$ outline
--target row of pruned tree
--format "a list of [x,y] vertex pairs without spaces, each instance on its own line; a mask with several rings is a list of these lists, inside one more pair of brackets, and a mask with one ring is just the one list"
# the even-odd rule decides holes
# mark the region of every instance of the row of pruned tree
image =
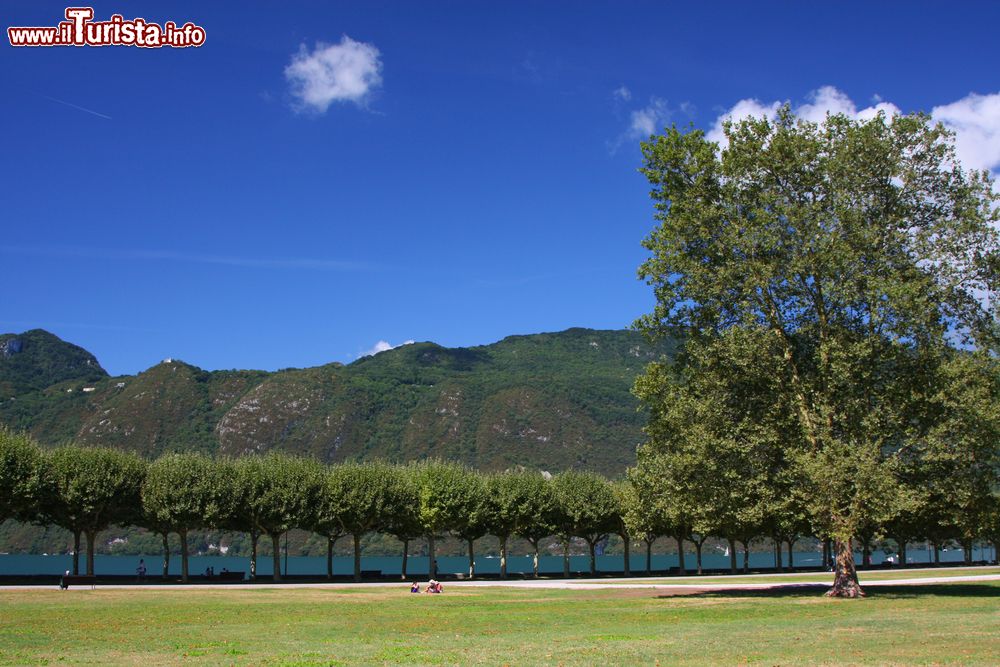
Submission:
[[182,579],[188,579],[188,532],[208,528],[247,532],[252,540],[251,576],[256,576],[257,544],[261,536],[273,540],[274,578],[280,579],[279,540],[290,528],[306,529],[328,538],[327,576],[331,576],[334,542],[349,535],[354,541],[354,577],[361,577],[361,538],[376,531],[396,536],[403,544],[403,577],[410,540],[426,538],[431,566],[435,567],[435,540],[450,534],[468,543],[469,575],[475,576],[474,543],[488,534],[499,537],[501,576],[506,576],[507,543],[514,535],[525,539],[535,547],[534,569],[537,576],[539,541],[558,535],[564,542],[567,575],[570,539],[580,536],[589,544],[591,572],[595,571],[595,545],[612,532],[630,539],[623,520],[628,493],[623,483],[612,483],[593,473],[567,472],[550,479],[535,471],[481,474],[455,462],[431,461],[402,465],[374,462],[325,465],[313,460],[277,454],[218,460],[199,454],[169,454],[151,462],[120,450],[66,446],[45,452],[22,434],[0,429],[0,520],[11,518],[61,526],[74,534],[74,572],[78,572],[81,537],[86,540],[86,573],[92,574],[95,535],[113,525],[138,525],[163,536],[165,575],[169,564],[168,534],[178,534],[181,543]]
[[[540,542],[555,535],[563,544],[564,575],[568,576],[570,539],[581,538],[589,546],[591,574],[596,572],[595,546],[613,533],[623,539],[626,575],[633,540],[645,542],[647,572],[654,540],[667,535],[677,540],[681,572],[685,571],[684,542],[693,543],[700,573],[702,547],[710,536],[729,541],[732,571],[737,571],[737,542],[743,546],[743,568],[747,568],[750,541],[764,536],[788,547],[790,566],[793,545],[800,537],[825,534],[810,523],[805,509],[774,452],[745,450],[740,457],[713,438],[685,442],[716,443],[712,452],[676,452],[671,456],[640,454],[640,462],[624,482],[611,482],[593,473],[567,472],[551,477],[524,470],[484,475],[454,462],[431,461],[401,465],[377,462],[324,465],[317,461],[277,454],[218,460],[197,454],[170,454],[150,462],[124,451],[70,446],[44,451],[24,435],[0,428],[0,520],[11,518],[61,526],[74,534],[74,572],[78,572],[81,537],[87,541],[86,572],[92,574],[96,534],[112,525],[138,525],[163,536],[165,576],[169,565],[168,535],[180,536],[183,580],[188,578],[188,533],[209,528],[246,532],[251,537],[251,577],[256,575],[257,545],[261,537],[272,539],[275,577],[281,579],[279,538],[295,527],[327,538],[327,576],[332,576],[333,545],[343,537],[353,538],[355,578],[361,577],[361,538],[375,532],[390,534],[402,541],[403,577],[407,577],[407,555],[411,540],[426,539],[432,569],[435,564],[435,540],[447,535],[468,544],[469,576],[475,576],[475,542],[489,534],[499,539],[501,576],[507,576],[507,541],[516,536],[532,544],[536,577]],[[998,540],[1000,505],[987,484],[973,500],[959,501],[951,494],[937,494],[884,523],[868,526],[858,541],[867,556],[876,537],[889,536],[899,544],[904,563],[906,543],[925,539],[939,546],[952,539],[962,543],[970,560],[972,539]],[[967,478],[949,483],[952,490]],[[775,561],[781,566],[780,548]]]

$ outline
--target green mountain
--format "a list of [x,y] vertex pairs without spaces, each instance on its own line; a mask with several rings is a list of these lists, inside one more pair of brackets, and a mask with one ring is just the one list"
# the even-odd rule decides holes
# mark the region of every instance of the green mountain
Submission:
[[42,331],[0,336],[0,421],[28,430],[43,444],[52,445],[68,440],[132,449],[152,458],[166,451],[193,450],[230,455],[281,450],[333,461],[380,457],[401,461],[437,456],[459,460],[486,471],[521,465],[555,471],[580,467],[618,476],[633,461],[644,418],[629,390],[636,375],[655,357],[673,352],[669,342],[653,349],[637,332],[572,329],[563,332],[509,337],[491,345],[448,349],[432,343],[410,344],[350,363],[277,371],[205,371],[176,360],[167,360],[135,376],[108,377],[89,353]]
[[21,394],[39,390],[66,380],[97,381],[108,376],[106,372],[98,363],[94,356],[82,348],[63,341],[47,331],[37,329],[18,334],[0,334],[0,400]]

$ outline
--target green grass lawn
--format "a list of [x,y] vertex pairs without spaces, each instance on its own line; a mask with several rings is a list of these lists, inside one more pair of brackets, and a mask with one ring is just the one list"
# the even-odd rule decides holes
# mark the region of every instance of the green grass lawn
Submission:
[[993,582],[871,589],[868,600],[827,600],[815,591],[728,592],[666,597],[654,589],[580,591],[449,587],[443,596],[410,595],[406,588],[129,590],[121,589],[59,591],[50,589],[0,591],[0,664],[263,664],[316,665],[351,664],[508,664],[512,665],[687,664],[996,664],[1000,655],[1000,583]]

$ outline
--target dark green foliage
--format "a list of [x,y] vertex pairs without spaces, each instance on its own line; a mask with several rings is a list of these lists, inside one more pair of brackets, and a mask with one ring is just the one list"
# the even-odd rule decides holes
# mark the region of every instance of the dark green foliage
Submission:
[[37,329],[18,334],[0,334],[0,400],[5,401],[11,397],[42,390],[52,385],[71,380],[83,382],[95,382],[108,376],[92,354],[79,347],[63,341],[47,331]]
[[219,525],[223,519],[225,499],[220,497],[219,477],[215,462],[206,456],[198,454],[169,454],[161,457],[150,465],[142,489],[142,504],[145,511],[144,523],[163,532],[176,532],[181,538],[182,580],[188,581],[188,546],[187,535],[190,530]]
[[36,444],[26,435],[0,426],[0,523],[10,518],[30,519],[35,514],[38,499],[41,469],[41,453]]
[[489,533],[500,539],[500,559],[501,577],[507,577],[507,543],[511,536],[516,533],[529,540],[535,551],[534,571],[537,576],[538,540],[555,533],[556,499],[551,484],[540,473],[523,471],[509,471],[489,476],[486,483],[487,493],[484,511],[485,523]]
[[[912,493],[902,481],[911,457],[984,450],[969,429],[982,420],[987,433],[996,433],[999,414],[968,410],[938,398],[952,386],[948,367],[953,357],[997,349],[996,309],[983,298],[998,291],[1000,199],[986,172],[967,172],[956,166],[952,135],[922,114],[854,120],[838,113],[818,125],[797,118],[785,106],[774,119],[752,118],[725,125],[726,147],[707,141],[702,131],[671,128],[642,145],[658,225],[643,244],[652,254],[639,270],[656,295],[656,309],[637,323],[651,336],[683,334],[684,347],[672,367],[656,363],[637,383],[637,392],[651,408],[646,463],[663,471],[663,497],[697,531],[699,507],[713,507],[712,517],[726,519],[709,530],[733,532],[731,508],[701,480],[733,476],[739,496],[752,499],[755,485],[773,489],[773,501],[765,504],[762,529],[785,541],[795,537],[809,518],[814,532],[835,539],[837,575],[831,595],[860,596],[852,555],[852,539],[870,541],[878,526],[912,508]],[[994,390],[984,384],[970,394],[993,398]],[[994,377],[995,367],[970,370]],[[984,499],[982,482],[970,496]],[[968,506],[959,511],[964,516],[978,513]]]
[[408,576],[407,567],[410,541],[421,536],[424,532],[420,517],[420,486],[416,470],[420,464],[409,464],[411,465],[393,467],[394,474],[389,481],[390,485],[389,494],[394,509],[384,518],[384,530],[402,543],[402,562],[401,575],[404,580]]
[[[75,534],[75,556],[79,553],[79,534],[87,533],[87,574],[93,574],[94,545],[96,534],[113,524],[133,524],[141,521],[142,511],[141,491],[146,472],[146,463],[133,454],[110,449],[67,446],[50,451],[43,459],[39,508],[39,513],[44,521],[61,526]],[[79,566],[74,557],[74,570]]]
[[272,453],[265,456],[250,456],[219,464],[220,491],[226,499],[223,505],[221,525],[250,533],[254,552],[251,564],[252,576],[256,576],[256,541],[262,534],[271,537],[275,577],[280,580],[279,542],[281,535],[292,528],[310,526],[314,519],[312,514],[323,488],[323,470],[318,462],[277,453]]
[[397,509],[395,502],[395,472],[389,465],[382,462],[340,464],[332,467],[323,479],[323,485],[319,492],[320,501],[315,505],[323,508],[324,524],[332,527],[335,521],[339,521],[341,534],[346,533],[352,535],[354,544],[354,574],[356,581],[361,579],[361,540],[364,535],[383,528],[390,523],[389,518]]
[[431,563],[431,577],[436,575],[435,540],[450,531],[458,532],[478,523],[483,501],[481,481],[474,478],[475,473],[464,465],[438,460],[432,460],[413,465],[411,469],[418,494],[417,515],[424,535],[428,541],[428,551]]
[[553,481],[553,489],[560,516],[559,532],[567,536],[581,537],[587,542],[590,552],[590,572],[596,575],[595,544],[617,530],[621,520],[621,506],[609,482],[594,473],[569,471],[556,476]]

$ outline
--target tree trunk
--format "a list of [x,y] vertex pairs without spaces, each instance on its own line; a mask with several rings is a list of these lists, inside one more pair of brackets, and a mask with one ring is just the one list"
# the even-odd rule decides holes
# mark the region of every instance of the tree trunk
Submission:
[[780,540],[776,538],[772,538],[775,564],[775,569],[779,572],[783,571],[783,565],[781,549]]
[[851,540],[844,541],[836,540],[834,546],[836,554],[835,565],[835,578],[832,588],[827,591],[826,596],[833,597],[857,598],[865,596],[864,590],[860,587],[854,562],[854,555]]
[[940,545],[936,542],[932,542],[933,550],[933,559],[935,565],[940,565],[941,562],[940,557]]
[[408,548],[410,540],[407,538],[402,540],[403,542],[402,566],[401,569],[401,579],[405,580],[408,579],[407,564],[408,566]]
[[473,579],[475,575],[474,541],[473,539],[467,539],[468,547],[468,560],[469,568],[468,573],[469,579]]
[[435,550],[434,535],[428,535],[428,576],[430,580],[436,578],[436,565]]
[[531,540],[531,542],[533,549],[533,576],[536,580],[539,576],[539,540]]
[[250,564],[250,579],[255,582],[257,573],[257,547],[259,536],[260,535],[254,531],[250,532],[252,546]]
[[697,574],[702,576],[702,549],[704,541],[702,538],[702,540],[694,542],[696,550],[696,556]]
[[871,544],[869,539],[862,539],[862,560],[863,566],[867,567],[871,567]]
[[831,546],[829,538],[824,538],[822,545],[823,550],[822,553],[822,567],[825,569],[831,566]]
[[178,532],[180,539],[181,546],[182,578],[182,583],[188,583],[189,579],[188,549],[187,534],[187,529],[180,529]]
[[678,549],[678,575],[685,575],[686,573],[685,562],[684,557],[683,538],[679,535],[675,537]]
[[563,556],[563,577],[568,579],[570,575],[569,560],[569,541],[568,539],[563,542],[564,551]]
[[730,566],[731,574],[737,574],[737,566],[736,545],[735,540],[729,538],[728,542],[729,546],[730,558]]
[[81,541],[81,531],[75,529],[74,534],[74,544],[72,566],[72,571],[73,575],[79,575],[79,557]]
[[96,539],[95,531],[90,530],[85,532],[87,544],[87,559],[86,561],[87,575],[92,576],[94,575],[94,547]]
[[631,577],[630,564],[630,536],[626,534],[622,536],[624,548],[624,560],[623,562],[624,566],[623,573],[625,577]]
[[508,536],[501,536],[499,545],[500,551],[500,579],[507,579],[507,548]]
[[592,577],[596,576],[596,552],[595,554],[596,541],[587,539],[589,551],[589,559],[590,564],[589,566],[591,578]]
[[356,533],[352,535],[353,541],[353,558],[354,556],[353,567],[354,579],[356,582],[361,580],[361,555],[360,542],[361,536]]
[[327,555],[326,565],[327,573],[327,579],[332,581],[333,575],[333,554],[335,538],[328,536]]
[[789,571],[794,571],[794,564],[793,560],[794,558],[793,553],[795,539],[789,539],[787,543],[788,547],[788,567]]
[[163,556],[162,577],[165,581],[169,575],[170,552],[168,535],[168,532],[162,533],[163,551]]
[[651,552],[653,540],[645,539],[646,547],[646,576],[651,576]]
[[743,573],[746,574],[749,572],[749,553],[748,542],[742,540],[741,542],[743,549]]
[[280,533],[271,534],[273,555],[273,581],[280,582],[282,579],[280,564],[281,565]]

